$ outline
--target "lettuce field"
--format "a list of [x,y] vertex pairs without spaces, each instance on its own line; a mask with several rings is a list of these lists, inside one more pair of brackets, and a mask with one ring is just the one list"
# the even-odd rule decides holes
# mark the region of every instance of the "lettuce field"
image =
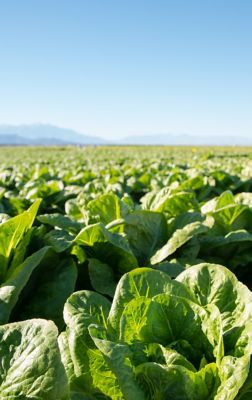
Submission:
[[0,148],[0,387],[0,400],[224,400],[252,400],[252,150],[247,148],[137,147],[58,148]]

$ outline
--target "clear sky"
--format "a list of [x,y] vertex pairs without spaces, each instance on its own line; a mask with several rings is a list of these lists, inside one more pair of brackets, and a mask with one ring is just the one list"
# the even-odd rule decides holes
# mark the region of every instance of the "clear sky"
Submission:
[[66,0],[0,0],[0,124],[16,124],[42,122],[75,129],[80,132],[107,138],[160,133],[184,133],[200,135],[226,135],[252,137],[252,0]]

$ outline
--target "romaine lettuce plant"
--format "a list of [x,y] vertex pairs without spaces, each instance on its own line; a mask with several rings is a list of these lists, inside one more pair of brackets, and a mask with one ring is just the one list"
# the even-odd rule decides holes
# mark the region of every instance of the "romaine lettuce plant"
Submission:
[[147,268],[136,269],[124,275],[118,283],[112,305],[108,299],[97,293],[89,291],[80,291],[71,295],[65,305],[64,316],[67,328],[59,337],[60,349],[70,384],[72,399],[153,400],[220,400],[245,399],[252,387],[252,380],[250,376],[250,356],[252,352],[252,293],[227,269],[219,265],[207,264],[199,264],[188,269],[180,274],[175,280],[171,280],[167,274]]

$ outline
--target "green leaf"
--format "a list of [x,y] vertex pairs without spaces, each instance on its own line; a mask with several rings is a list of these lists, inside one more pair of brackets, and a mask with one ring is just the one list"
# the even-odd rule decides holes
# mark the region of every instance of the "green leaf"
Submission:
[[30,183],[30,184],[26,186],[24,190],[25,196],[28,199],[36,199],[39,197],[45,199],[58,193],[63,190],[64,186],[62,182],[57,180],[46,180],[42,178],[39,179],[31,182]]
[[53,322],[37,319],[14,323],[0,326],[0,356],[1,360],[0,373],[0,397],[3,399],[28,399],[67,400],[69,395],[67,379],[64,368],[61,361],[59,350],[57,343],[57,330]]
[[174,194],[168,193],[162,196],[161,193],[157,194],[157,197],[153,201],[151,205],[151,210],[161,212],[165,212],[171,217],[177,216],[184,212],[191,210],[198,210],[198,204],[195,198],[195,194],[192,192],[181,191],[183,192],[178,192]]
[[103,263],[96,259],[93,258],[89,260],[89,274],[91,283],[94,289],[98,292],[102,294],[108,295],[113,298],[115,291],[116,287],[116,283],[114,275],[113,270],[108,264]]
[[131,250],[126,238],[117,233],[111,233],[105,228],[103,224],[99,223],[98,224],[90,225],[85,228],[79,233],[75,239],[75,243],[83,246],[91,251],[92,257],[96,258],[103,262],[107,263],[108,265],[112,265],[117,275],[121,276],[120,275],[136,267],[137,265],[137,260]]
[[124,221],[124,231],[126,234],[131,248],[137,259],[138,259],[139,265],[144,265],[149,259],[157,249],[164,245],[167,239],[167,225],[166,220],[163,214],[155,212],[144,210],[138,210],[125,217]]
[[[250,354],[250,362],[249,371],[245,382],[240,390],[238,395],[236,398],[236,400],[249,400],[251,399],[252,387],[252,365],[251,360],[252,356]],[[246,362],[246,359],[242,357],[243,359],[242,363],[243,361]],[[239,360],[238,363],[240,363],[240,362]]]
[[234,198],[233,193],[229,190],[227,190],[223,192],[216,200],[215,210],[217,210],[221,209],[226,206],[234,204]]
[[7,271],[8,264],[11,253],[17,246],[23,237],[26,232],[30,229],[36,216],[41,200],[36,200],[32,206],[28,210],[17,216],[8,220],[0,225],[0,280],[1,281],[5,280],[5,275]]
[[170,279],[168,275],[162,272],[153,270],[149,268],[138,268],[124,275],[118,283],[109,315],[109,321],[112,327],[118,331],[119,331],[120,318],[126,306],[132,299],[144,296],[144,297],[151,298],[160,293],[174,293],[190,299],[190,296],[185,287],[177,282]]
[[80,230],[82,226],[81,224],[64,215],[56,213],[52,214],[45,214],[37,216],[37,220],[44,224],[47,224],[53,227],[56,227],[63,230],[68,231],[72,233],[78,233]]
[[[111,398],[115,400],[119,398],[129,400],[133,398],[137,400],[145,400],[143,393],[136,381],[130,359],[132,355],[130,349],[127,345],[117,343],[107,340],[106,334],[99,326],[93,325],[89,325],[89,332],[95,344],[104,356],[108,366],[116,378],[114,386],[118,385],[117,393],[110,394]],[[101,377],[99,384],[103,392],[107,394],[111,391],[111,387],[108,386],[108,382]]]
[[75,263],[70,257],[67,257],[61,261],[51,265],[43,265],[43,269],[40,270],[40,278],[36,285],[35,290],[29,295],[29,301],[26,301],[19,312],[20,318],[27,319],[38,317],[53,320],[60,330],[64,327],[63,312],[64,305],[68,297],[73,293],[77,278],[77,269]]
[[[233,244],[237,244],[245,242],[251,242],[252,240],[252,234],[248,232],[245,230],[240,230],[236,231],[233,231],[224,236],[207,236],[200,238],[201,246],[206,248],[207,252],[209,250],[215,249],[219,247],[225,246],[230,249],[230,245]],[[204,253],[204,248],[203,251]]]
[[27,253],[27,249],[31,240],[32,235],[34,231],[34,228],[32,228],[27,231],[13,252],[13,256],[9,267],[7,271],[6,278],[7,279],[9,278],[8,277],[12,275],[13,271],[24,261],[26,253]]
[[[230,356],[223,357],[221,364],[219,368],[219,374],[221,382],[220,386],[218,388],[217,393],[214,399],[217,400],[230,400],[237,399],[237,397],[236,397],[239,391],[242,387],[248,375],[249,371],[250,361],[250,355],[245,355],[245,356],[238,358]],[[240,400],[240,395],[238,398]]]
[[169,232],[170,230],[173,234],[177,229],[181,229],[194,222],[203,222],[204,220],[204,216],[202,216],[202,214],[198,212],[183,212],[173,219],[169,224]]
[[137,379],[145,391],[145,399],[150,400],[154,399],[163,400],[209,400],[213,399],[214,389],[215,383],[217,379],[217,371],[214,364],[209,364],[202,370],[196,373],[191,371],[180,365],[170,365],[166,366],[151,362],[139,365],[136,369]]
[[186,243],[195,236],[207,232],[208,228],[200,222],[196,221],[187,225],[181,229],[177,229],[165,245],[154,254],[151,258],[151,264],[155,264],[164,261],[168,257],[174,253],[179,248]]
[[78,376],[82,376],[85,388],[93,387],[92,380],[93,382],[92,376],[89,371],[93,362],[98,362],[96,357],[100,358],[99,353],[95,352],[93,342],[89,335],[88,328],[90,324],[106,325],[106,322],[111,303],[103,296],[93,292],[87,291],[80,291],[71,295],[67,301],[64,308],[64,318],[69,331],[68,340],[70,352],[74,367],[75,375]]
[[196,368],[182,355],[175,350],[168,347],[168,348],[156,343],[136,343],[131,347],[134,354],[135,359],[135,354],[140,347],[143,354],[142,353],[142,358],[138,360],[136,359],[136,365],[147,362],[155,362],[164,365],[180,365],[188,369],[193,372],[196,372]]
[[238,194],[234,196],[234,199],[237,204],[243,204],[249,206],[249,208],[252,208],[252,193],[248,192],[241,192],[243,193],[238,193]]
[[176,279],[179,282],[185,285],[191,293],[197,300],[197,302],[203,306],[210,304],[216,305],[220,311],[222,317],[224,333],[236,326],[243,326],[247,319],[252,318],[252,294],[246,286],[239,282],[233,273],[223,266],[213,264],[203,263],[189,268],[180,274]]
[[108,193],[110,194],[105,194],[100,196],[95,199],[90,201],[87,206],[87,210],[88,210],[90,215],[89,220],[90,218],[91,223],[96,222],[102,222],[105,226],[112,221],[123,217],[128,214],[128,209],[125,203],[120,200],[119,197],[112,193]]
[[[128,303],[121,317],[120,324],[120,338],[123,342],[130,343],[138,341],[149,343],[159,343],[165,346],[176,346],[176,342],[187,341],[192,347],[194,352],[193,359],[189,360],[195,363],[199,362],[202,354],[205,354],[209,360],[213,360],[216,346],[219,346],[219,342],[222,338],[219,332],[213,324],[214,320],[209,320],[209,314],[205,309],[186,299],[168,294],[158,294],[151,299],[143,297],[135,298]],[[191,356],[186,354],[188,360]]]
[[11,312],[16,304],[23,289],[26,285],[33,272],[39,265],[47,253],[50,247],[44,247],[29,257],[20,265],[16,268],[8,278],[0,287],[0,323],[7,323],[9,319]]
[[71,393],[76,391],[77,392],[85,392],[85,388],[83,386],[82,388],[82,383],[80,379],[76,377],[75,373],[74,372],[74,365],[72,360],[71,357],[69,346],[67,333],[62,331],[58,338],[58,343],[62,362],[64,366],[66,373]]
[[45,244],[52,247],[55,252],[60,253],[61,253],[69,249],[73,244],[74,237],[67,232],[62,230],[54,229],[56,230],[52,230],[49,232],[44,236],[44,240]]
[[180,260],[174,259],[170,261],[171,262],[166,261],[153,265],[153,269],[166,273],[171,278],[176,278],[179,274],[185,270],[185,266],[178,261]]
[[248,206],[244,204],[237,204],[233,195],[230,191],[224,192],[218,197],[205,204],[202,208],[202,212],[212,216],[214,219],[214,224],[212,228],[212,234],[217,235],[224,235],[230,232],[235,230],[246,229],[250,227],[252,220],[252,215],[250,210]]

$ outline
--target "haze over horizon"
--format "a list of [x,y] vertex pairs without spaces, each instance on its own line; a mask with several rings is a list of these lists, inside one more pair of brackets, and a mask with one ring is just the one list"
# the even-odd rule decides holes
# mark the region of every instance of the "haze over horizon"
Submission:
[[101,1],[72,0],[34,2],[31,0],[0,2],[0,48],[2,60],[0,70],[0,124],[15,125],[41,123],[72,129],[80,133],[112,140],[134,135],[147,136],[158,134],[191,135],[200,137],[219,136],[252,138],[251,108],[252,104],[252,54],[250,50],[252,43],[252,1],[242,0],[238,3],[233,0],[220,2],[216,0],[209,2],[179,0],[175,2],[162,0],[144,0],[121,2],[115,0]]
[[167,133],[166,135],[157,133],[150,135],[132,135],[121,138],[111,139],[106,139],[96,136],[86,134],[82,134],[74,130],[47,124],[13,125],[0,125],[0,145],[40,145],[44,146],[59,145],[61,146],[66,145],[176,145],[204,145],[209,146],[213,145],[226,146],[252,146],[252,137],[248,138],[242,136],[236,137],[232,136],[214,135],[205,136]]

